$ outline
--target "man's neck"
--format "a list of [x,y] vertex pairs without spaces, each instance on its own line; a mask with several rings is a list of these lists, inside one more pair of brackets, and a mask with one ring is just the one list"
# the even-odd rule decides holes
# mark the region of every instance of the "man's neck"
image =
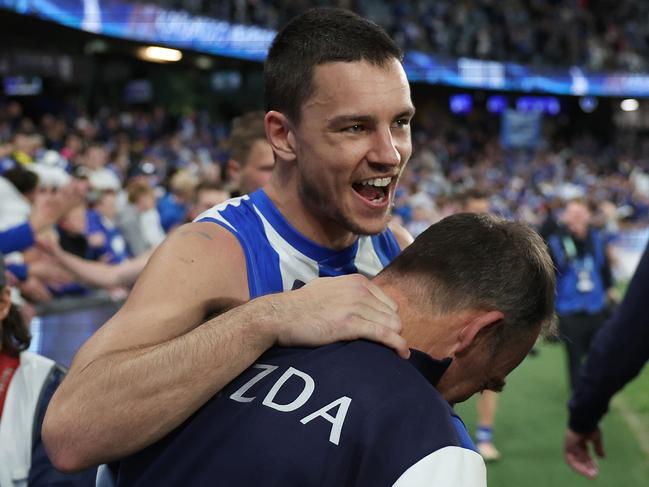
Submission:
[[430,312],[423,312],[421,303],[422,299],[413,296],[411,292],[405,293],[401,289],[416,289],[417,283],[406,283],[401,278],[398,284],[393,282],[392,278],[383,272],[371,281],[378,286],[398,304],[398,312],[402,327],[401,334],[410,348],[416,349],[427,354],[436,359],[442,359],[448,356],[454,340],[452,317],[434,316],[431,308]]
[[330,219],[319,216],[305,206],[296,189],[294,184],[286,184],[286,187],[279,187],[278,181],[272,180],[264,188],[265,193],[288,222],[306,238],[322,246],[333,249],[343,249],[348,247],[356,241],[358,236]]

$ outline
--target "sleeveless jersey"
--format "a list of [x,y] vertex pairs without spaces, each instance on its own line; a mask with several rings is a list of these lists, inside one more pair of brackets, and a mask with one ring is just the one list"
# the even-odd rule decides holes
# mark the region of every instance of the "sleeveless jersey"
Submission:
[[252,194],[229,200],[208,210],[196,218],[196,222],[214,222],[224,227],[236,236],[245,254],[250,299],[267,294],[296,289],[318,277],[331,277],[355,273],[373,277],[399,253],[400,249],[392,232],[388,229],[376,236],[360,236],[351,247],[340,250],[326,248],[306,238],[287,221],[261,188]]

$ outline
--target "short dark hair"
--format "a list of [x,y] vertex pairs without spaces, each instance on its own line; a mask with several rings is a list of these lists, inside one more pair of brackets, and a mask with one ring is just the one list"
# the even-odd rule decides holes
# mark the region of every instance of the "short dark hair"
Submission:
[[506,336],[524,333],[541,324],[546,332],[551,329],[554,319],[555,272],[552,260],[543,239],[528,226],[486,214],[460,213],[446,218],[428,228],[384,270],[397,276],[413,276],[434,299],[433,308],[443,313],[466,309],[500,310],[504,315],[504,325],[502,329]]
[[12,357],[16,357],[23,351],[28,349],[31,341],[31,336],[16,305],[12,303],[7,316],[1,322],[0,327],[2,334],[1,338],[2,342],[2,352]]
[[34,191],[38,186],[39,178],[37,174],[20,166],[17,166],[6,171],[3,176],[12,183],[19,192],[24,195]]
[[232,123],[232,128],[229,140],[229,144],[230,158],[236,161],[242,166],[246,164],[249,155],[253,144],[258,140],[266,140],[266,136],[264,124],[264,117],[265,113],[262,111],[248,112],[234,119]]
[[338,8],[315,8],[307,11],[289,22],[276,36],[271,46],[264,67],[266,109],[280,111],[290,118],[294,123],[299,123],[301,107],[313,92],[313,72],[315,67],[322,64],[334,62],[354,62],[363,60],[378,66],[383,66],[391,59],[401,60],[403,55],[401,50],[382,28],[376,24],[350,11]]

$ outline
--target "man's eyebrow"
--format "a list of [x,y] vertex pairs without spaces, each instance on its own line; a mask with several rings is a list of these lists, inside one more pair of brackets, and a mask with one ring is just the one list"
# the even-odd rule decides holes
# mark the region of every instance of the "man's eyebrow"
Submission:
[[[376,116],[357,114],[342,114],[328,120],[328,126],[337,126],[356,122],[367,123],[376,122]],[[411,106],[405,109],[396,115],[393,119],[409,118],[413,117],[415,113],[415,108]]]
[[375,121],[377,119],[374,117],[369,115],[351,114],[343,114],[333,118],[328,121],[328,125],[331,126],[343,125],[348,123],[361,122],[366,123]]
[[414,106],[412,106],[398,114],[395,118],[396,119],[403,118],[405,117],[410,118],[414,117],[416,111]]

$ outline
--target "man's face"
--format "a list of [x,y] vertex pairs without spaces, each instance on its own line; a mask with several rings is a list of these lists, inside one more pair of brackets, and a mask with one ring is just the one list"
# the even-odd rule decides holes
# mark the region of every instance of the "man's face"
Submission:
[[207,210],[227,200],[230,196],[228,192],[214,189],[203,189],[198,192],[196,201],[191,210],[190,215],[192,220]]
[[377,234],[387,225],[398,179],[411,154],[410,120],[414,113],[409,87],[405,73],[399,61],[393,58],[384,66],[376,66],[366,62],[336,62],[317,66],[313,73],[314,93],[302,106],[300,123],[293,131],[295,138],[296,162],[298,166],[298,191],[302,202],[310,212],[356,234]]
[[274,165],[274,157],[272,149],[266,139],[256,139],[249,152],[248,157],[240,171],[239,190],[241,194],[249,194],[262,187],[268,182],[272,173]]
[[96,170],[101,168],[105,166],[108,161],[108,155],[106,150],[101,147],[95,146],[88,149],[85,160],[85,166],[92,170]]
[[569,202],[565,209],[562,220],[570,232],[578,236],[583,236],[586,232],[590,223],[591,217],[591,213],[587,206],[579,202]]
[[62,228],[73,235],[82,235],[86,233],[87,227],[86,213],[87,209],[86,205],[84,203],[69,210],[59,223]]
[[29,154],[33,153],[33,144],[31,143],[31,139],[29,135],[21,134],[17,134],[14,138],[13,142],[15,151]]
[[116,194],[112,192],[105,192],[101,197],[95,207],[98,213],[110,220],[114,220],[117,214]]
[[155,208],[156,201],[155,197],[153,193],[144,193],[137,199],[136,204],[137,208],[142,212],[148,211]]
[[485,390],[501,391],[505,384],[505,377],[522,362],[534,344],[540,331],[540,324],[537,328],[521,338],[511,339],[500,345],[498,349],[494,351],[491,345],[493,337],[478,340],[468,349],[454,358],[449,368],[436,387],[450,404],[462,402],[466,400],[476,393]]

